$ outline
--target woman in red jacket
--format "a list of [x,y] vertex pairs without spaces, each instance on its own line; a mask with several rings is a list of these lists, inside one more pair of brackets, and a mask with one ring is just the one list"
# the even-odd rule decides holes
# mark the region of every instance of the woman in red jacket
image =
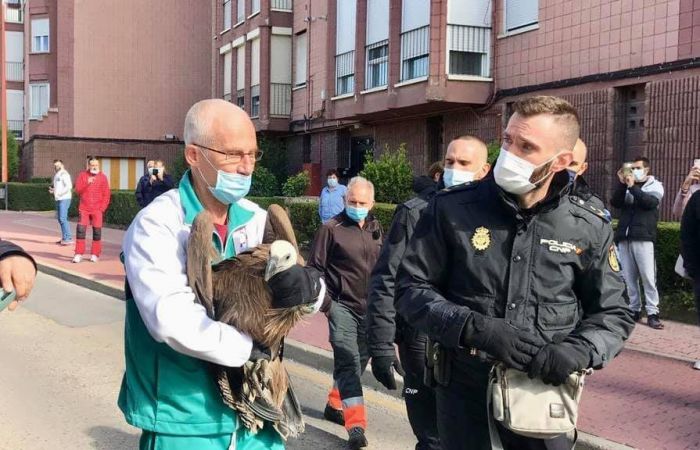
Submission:
[[80,173],[76,182],[76,191],[80,198],[79,205],[79,220],[76,233],[76,245],[73,263],[80,263],[86,246],[85,241],[88,224],[93,226],[93,237],[90,261],[97,262],[101,253],[101,231],[103,220],[103,215],[109,205],[111,194],[108,179],[100,170],[99,161],[95,158],[89,158],[88,169]]

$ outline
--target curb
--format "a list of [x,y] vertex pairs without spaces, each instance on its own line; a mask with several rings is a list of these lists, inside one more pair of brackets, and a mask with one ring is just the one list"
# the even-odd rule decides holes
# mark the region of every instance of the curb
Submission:
[[60,269],[55,267],[37,262],[38,271],[50,275],[70,283],[119,299],[123,301],[125,297],[123,289],[119,289],[97,281],[88,279],[80,275],[69,272],[64,269]]

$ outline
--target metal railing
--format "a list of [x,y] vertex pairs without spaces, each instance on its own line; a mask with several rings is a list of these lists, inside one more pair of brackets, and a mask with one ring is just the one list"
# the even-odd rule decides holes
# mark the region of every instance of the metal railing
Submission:
[[236,97],[236,103],[240,108],[244,109],[245,105],[245,90],[243,89],[239,89],[241,90],[237,90]]
[[[5,6],[5,21],[12,23],[23,23],[23,11],[22,9],[10,7],[6,4]],[[19,2],[16,3],[19,4]]]
[[250,117],[259,117],[260,113],[260,85],[251,86],[251,106]]
[[491,28],[448,24],[447,29],[447,40],[450,57],[449,68],[449,73],[459,75],[470,75],[487,77],[490,76],[490,58],[491,36]]
[[401,78],[402,81],[421,77],[428,75],[430,26],[425,26],[419,28],[401,33],[401,59],[402,63]]
[[271,0],[271,8],[273,9],[286,10],[291,11],[292,9],[292,0]]
[[353,50],[336,56],[336,95],[343,95],[354,91],[354,62],[355,52]]
[[366,46],[366,81],[365,89],[371,89],[387,85],[388,63],[388,40],[385,40]]
[[232,97],[231,98],[231,93],[224,93],[223,98],[225,100],[230,102]]
[[271,83],[270,113],[271,116],[278,116],[289,117],[291,110],[291,99],[292,95],[291,84]]
[[23,66],[23,62],[14,62],[6,61],[6,77],[7,81],[23,81],[24,79]]

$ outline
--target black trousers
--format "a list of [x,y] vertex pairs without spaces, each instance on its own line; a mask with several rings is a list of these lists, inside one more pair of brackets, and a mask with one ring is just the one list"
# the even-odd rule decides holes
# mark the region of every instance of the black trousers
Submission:
[[426,335],[407,326],[403,326],[399,343],[399,356],[405,372],[403,397],[405,401],[410,425],[418,441],[415,450],[441,450],[437,426],[436,402],[434,389],[424,384]]
[[698,322],[698,325],[700,325],[700,275],[693,280],[694,287],[695,303]]
[[[439,385],[436,389],[436,397],[439,435],[444,450],[491,450],[491,445],[488,425],[486,395],[490,366],[477,358],[462,356],[454,360],[450,383],[445,387]],[[566,436],[546,440],[530,438],[513,433],[496,423],[504,449],[509,450],[572,450],[574,442]]]

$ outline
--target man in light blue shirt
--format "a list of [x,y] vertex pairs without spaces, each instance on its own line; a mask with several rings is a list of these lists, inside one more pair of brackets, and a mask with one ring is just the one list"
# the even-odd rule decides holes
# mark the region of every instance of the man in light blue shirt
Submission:
[[327,186],[323,188],[320,196],[319,207],[319,213],[322,223],[325,223],[345,209],[345,200],[347,189],[347,187],[339,183],[339,178],[337,170],[332,169],[327,172]]

